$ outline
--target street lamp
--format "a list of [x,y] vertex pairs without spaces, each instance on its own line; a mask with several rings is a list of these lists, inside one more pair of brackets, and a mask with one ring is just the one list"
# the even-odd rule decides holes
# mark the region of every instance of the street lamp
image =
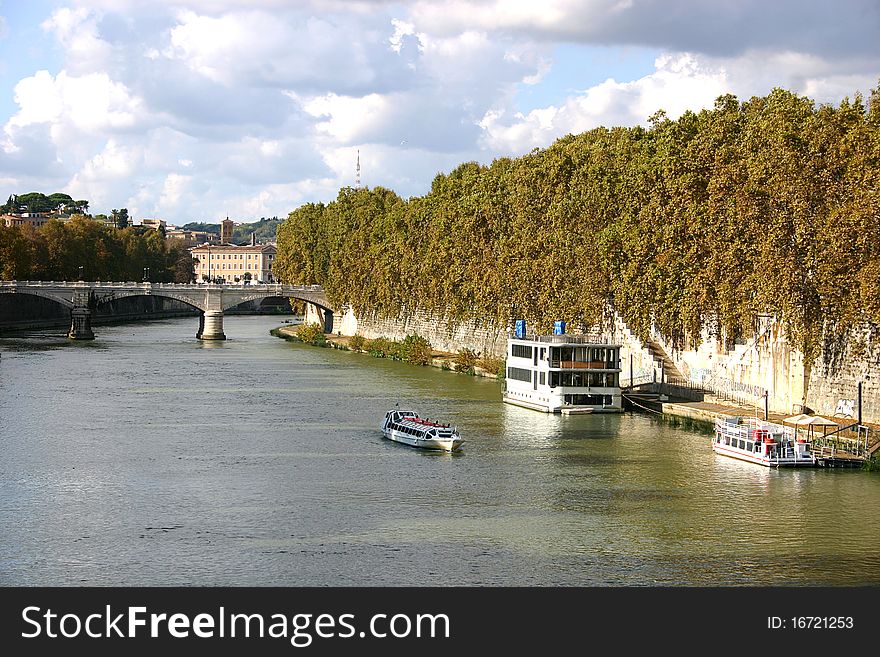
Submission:
[[149,280],[149,276],[150,268],[146,267],[143,270],[143,282],[148,282]]
[[79,266],[78,269],[78,280],[83,281],[84,279],[84,266]]

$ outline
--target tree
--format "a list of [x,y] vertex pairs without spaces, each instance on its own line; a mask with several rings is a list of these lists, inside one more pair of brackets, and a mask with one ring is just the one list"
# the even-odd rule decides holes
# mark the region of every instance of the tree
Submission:
[[125,207],[120,210],[114,209],[111,212],[111,216],[116,227],[120,229],[124,229],[130,226],[128,211]]

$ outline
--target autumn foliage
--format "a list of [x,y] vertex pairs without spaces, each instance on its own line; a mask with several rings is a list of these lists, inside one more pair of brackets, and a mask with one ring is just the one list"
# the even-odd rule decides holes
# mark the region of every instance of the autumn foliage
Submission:
[[831,107],[779,89],[743,102],[730,95],[719,97],[714,108],[669,119],[661,112],[651,117],[649,128],[600,128],[560,139],[551,146],[516,159],[498,159],[487,167],[470,162],[434,179],[430,193],[404,201],[388,189],[342,189],[334,203],[304,205],[293,212],[279,230],[278,274],[287,282],[322,284],[335,303],[350,303],[357,312],[399,317],[416,308],[444,313],[453,321],[474,317],[503,327],[514,317],[527,319],[538,330],[549,330],[555,318],[586,325],[601,320],[610,303],[636,333],[646,334],[652,325],[679,347],[697,343],[704,329],[729,341],[752,334],[755,313],[770,313],[784,321],[790,340],[811,360],[865,320],[880,325],[880,94],[875,90],[867,104],[858,96]]

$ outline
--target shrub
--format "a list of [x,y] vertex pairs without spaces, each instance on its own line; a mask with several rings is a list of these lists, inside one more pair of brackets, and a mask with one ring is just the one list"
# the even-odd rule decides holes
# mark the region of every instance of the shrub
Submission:
[[406,337],[400,346],[399,353],[401,359],[413,364],[422,365],[426,365],[430,364],[432,356],[432,351],[431,346],[427,339],[416,334],[411,334]]
[[455,371],[464,373],[475,374],[475,369],[478,359],[478,355],[473,351],[464,347],[458,351],[454,358],[454,365]]
[[391,353],[391,342],[387,339],[383,337],[378,338],[364,341],[363,350],[367,352],[371,355],[379,358],[386,357],[390,357]]
[[478,358],[477,366],[489,373],[493,374],[497,377],[502,378],[505,372],[505,359],[489,356]]
[[360,351],[364,350],[365,339],[361,334],[356,334],[350,338],[349,343],[349,348],[354,351]]
[[326,346],[327,343],[325,334],[321,325],[316,323],[312,323],[310,324],[303,324],[298,327],[296,331],[297,337],[304,342],[310,344],[317,346]]

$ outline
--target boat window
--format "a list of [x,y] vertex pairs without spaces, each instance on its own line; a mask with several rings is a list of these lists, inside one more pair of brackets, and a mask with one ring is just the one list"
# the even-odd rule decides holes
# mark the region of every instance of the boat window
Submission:
[[527,382],[532,382],[532,374],[531,370],[521,368],[511,367],[507,367],[507,378]]

